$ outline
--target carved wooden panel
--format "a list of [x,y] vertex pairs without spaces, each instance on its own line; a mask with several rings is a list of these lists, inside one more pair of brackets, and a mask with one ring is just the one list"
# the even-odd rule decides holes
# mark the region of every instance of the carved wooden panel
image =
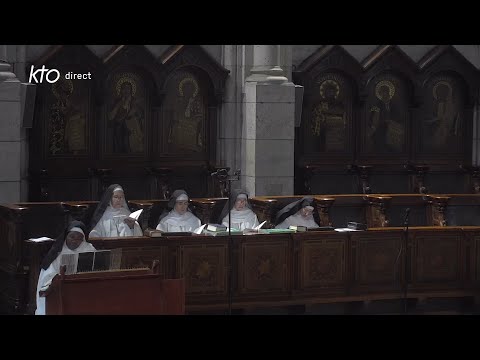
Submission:
[[372,156],[399,155],[405,155],[407,150],[406,145],[409,116],[408,85],[404,79],[392,73],[384,73],[372,79],[367,87],[367,97],[364,115],[364,121],[362,143],[362,153]]
[[163,129],[166,141],[166,147],[165,151],[169,153],[204,153],[207,148],[207,137],[206,130],[208,130],[206,121],[207,117],[207,112],[206,91],[205,86],[196,74],[190,71],[178,70],[168,80],[164,104],[163,113],[164,128]]
[[288,267],[290,263],[289,244],[289,238],[278,240],[270,237],[266,239],[259,236],[254,238],[250,237],[241,241],[239,252],[239,293],[243,294],[264,293],[283,291],[287,291],[289,287]]
[[0,213],[3,215],[0,218],[0,268],[5,271],[13,271],[15,268],[15,253],[16,245],[15,241],[16,237],[15,230],[15,225],[12,220],[7,218],[8,214],[2,210]]
[[333,287],[343,287],[346,285],[347,241],[347,237],[339,238],[336,236],[328,236],[322,236],[321,241],[317,235],[315,239],[306,239],[302,241],[297,237],[300,242],[299,247],[299,255],[298,262],[300,278],[299,288],[303,290],[307,289]]
[[414,245],[416,257],[414,258],[416,269],[415,276],[416,282],[422,283],[439,282],[452,282],[460,280],[462,276],[461,269],[462,264],[458,262],[462,251],[462,242],[463,236],[461,232],[457,232],[452,234],[425,234],[416,236]]
[[474,258],[473,266],[474,270],[474,275],[473,280],[478,282],[479,280],[480,282],[480,236],[474,236],[473,240]]
[[338,72],[329,72],[318,75],[311,85],[312,89],[307,89],[307,102],[308,106],[302,124],[304,153],[309,155],[316,154],[325,154],[336,155],[348,153],[352,150],[351,132],[352,124],[352,87],[351,83],[345,76]]
[[[60,156],[75,157],[87,156],[90,149],[90,143],[89,130],[92,125],[91,98],[93,85],[92,81],[86,80],[74,80],[66,79],[62,76],[57,82],[48,85],[48,89],[45,94],[44,102],[44,127],[46,136],[44,149],[47,158],[55,158]],[[81,66],[72,66],[64,67],[60,70],[62,74],[67,73],[67,69],[76,73],[82,73],[86,70]]]
[[121,268],[132,268],[145,267],[152,268],[153,261],[158,260],[160,268],[160,274],[165,275],[168,277],[167,272],[167,246],[157,247],[126,248],[123,248],[122,251]]
[[225,294],[227,287],[227,275],[226,271],[227,259],[227,245],[215,244],[199,244],[197,245],[190,244],[178,246],[178,252],[177,275],[185,278],[187,295],[208,294]]
[[421,123],[421,130],[419,142],[419,152],[426,154],[441,154],[452,155],[452,153],[462,153],[465,137],[465,86],[462,80],[455,76],[448,73],[441,73],[433,76],[427,81],[424,87],[423,103]]
[[374,235],[374,233],[362,234],[352,234],[352,251],[354,251],[353,258],[355,271],[354,286],[369,292],[379,286],[386,289],[392,289],[400,286],[402,263],[402,257],[399,256],[402,238],[402,232],[394,232]]
[[149,119],[148,102],[148,93],[145,82],[141,74],[129,69],[123,69],[111,74],[110,73],[106,88],[106,100],[107,106],[104,123],[103,138],[104,149],[103,150],[105,154],[118,156],[124,154],[140,156],[144,155],[146,151],[146,125]]

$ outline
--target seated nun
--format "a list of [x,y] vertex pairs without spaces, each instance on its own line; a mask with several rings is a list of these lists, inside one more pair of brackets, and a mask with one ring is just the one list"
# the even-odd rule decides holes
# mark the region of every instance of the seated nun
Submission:
[[171,196],[168,203],[167,208],[162,214],[159,219],[159,223],[155,229],[167,232],[192,232],[201,226],[201,221],[193,214],[189,208],[189,199],[185,190],[175,190]]
[[280,229],[287,229],[291,226],[304,226],[308,228],[318,228],[319,226],[314,218],[314,199],[310,197],[305,197],[289,204],[279,211],[276,216],[276,224],[277,224],[275,228]]
[[117,184],[113,184],[106,190],[93,215],[90,226],[91,231],[89,235],[90,238],[99,237],[114,237],[137,236],[143,236],[142,230],[139,224],[135,219],[129,218],[131,212],[127,204],[123,188]]
[[61,262],[63,254],[75,254],[85,252],[90,252],[96,250],[93,245],[87,242],[86,233],[86,227],[81,221],[72,221],[64,232],[58,237],[41,263],[41,269],[37,285],[36,298],[37,307],[35,313],[37,315],[45,315],[45,297],[39,297],[39,290],[46,290],[55,276],[60,273]]
[[[259,225],[258,219],[255,213],[251,210],[251,206],[248,200],[248,192],[244,190],[237,189],[232,191],[230,198],[230,202],[232,206],[230,213],[231,217],[231,228],[242,230],[247,229],[251,229]],[[221,213],[220,217],[222,224],[228,227],[229,226],[228,201],[227,201]]]

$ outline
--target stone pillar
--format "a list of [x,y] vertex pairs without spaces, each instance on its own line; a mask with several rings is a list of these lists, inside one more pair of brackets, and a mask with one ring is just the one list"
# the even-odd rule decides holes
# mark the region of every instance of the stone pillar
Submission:
[[23,83],[24,83],[28,80],[26,77],[26,45],[17,45],[16,52],[15,75],[16,73],[17,78]]
[[[222,64],[230,73],[226,80],[225,87],[225,94],[220,112],[217,149],[217,164],[211,164],[220,167],[228,167],[234,171],[241,168],[241,150],[242,128],[243,96],[243,87],[245,76],[245,55],[246,45],[222,45]],[[231,186],[235,188],[240,185],[235,183]]]
[[246,79],[245,88],[245,110],[242,145],[242,185],[249,191],[251,196],[274,195],[290,195],[294,193],[294,137],[295,115],[295,85],[287,80],[280,65],[280,45],[253,45],[253,64],[250,76]]
[[1,61],[6,53],[6,45],[0,45],[0,170],[0,203],[7,203],[18,202],[25,199],[25,195],[21,196],[27,192],[26,173],[26,145],[25,132],[22,128],[21,119],[21,83],[11,71],[11,66],[8,62]]

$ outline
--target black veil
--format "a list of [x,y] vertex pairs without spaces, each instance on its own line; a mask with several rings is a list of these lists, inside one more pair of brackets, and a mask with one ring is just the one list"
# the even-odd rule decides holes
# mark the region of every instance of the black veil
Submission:
[[66,229],[57,237],[54,243],[47,254],[44,258],[41,264],[41,268],[46,270],[50,265],[57,257],[60,252],[61,252],[67,235],[70,230],[75,227],[81,228],[85,235],[84,239],[88,242],[88,234],[85,223],[75,220],[70,222]]
[[[178,197],[183,194],[187,196],[190,199],[188,196],[187,192],[184,190],[179,189],[174,191],[170,197],[168,204],[166,209],[164,209],[159,218],[157,223],[159,223],[164,217],[168,215],[171,210],[173,210]],[[191,211],[190,208],[190,203],[187,211]]]
[[[249,202],[249,194],[246,190],[242,189],[235,189],[231,191],[230,198],[230,203],[232,208],[234,207],[236,199],[237,199],[238,195],[243,194],[247,195],[247,199],[246,206],[251,209],[251,206]],[[231,209],[228,209],[229,203],[228,199],[220,214],[220,217],[218,223],[221,224],[223,219],[228,215]]]
[[314,220],[319,224],[319,218],[318,213],[316,208],[315,199],[311,197],[304,197],[301,199],[293,202],[287,205],[276,213],[275,225],[282,223],[285,219],[292,215],[296,214],[298,211],[307,206],[311,206],[314,208],[313,213]]
[[[90,231],[93,230],[102,217],[105,211],[110,204],[113,194],[115,188],[123,188],[118,184],[111,184],[105,191],[93,214],[90,224]],[[128,206],[128,201],[127,201],[125,192],[124,190],[125,204],[126,208],[131,212]]]

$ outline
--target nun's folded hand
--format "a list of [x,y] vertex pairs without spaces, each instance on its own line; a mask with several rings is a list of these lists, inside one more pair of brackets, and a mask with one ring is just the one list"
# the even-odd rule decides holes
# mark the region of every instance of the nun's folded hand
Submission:
[[135,224],[135,219],[128,217],[124,219],[124,222],[128,225],[130,229],[133,229]]

